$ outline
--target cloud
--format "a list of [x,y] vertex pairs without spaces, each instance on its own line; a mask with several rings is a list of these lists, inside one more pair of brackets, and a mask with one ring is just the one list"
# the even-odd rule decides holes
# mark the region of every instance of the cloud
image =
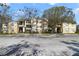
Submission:
[[49,3],[47,4],[53,5],[57,4],[55,3]]
[[79,8],[77,8],[72,11],[76,14],[79,14]]

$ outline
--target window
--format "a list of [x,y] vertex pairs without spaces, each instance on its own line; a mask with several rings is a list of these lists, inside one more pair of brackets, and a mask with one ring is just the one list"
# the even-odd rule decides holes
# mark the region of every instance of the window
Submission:
[[30,28],[31,26],[32,25],[27,25],[25,26]]

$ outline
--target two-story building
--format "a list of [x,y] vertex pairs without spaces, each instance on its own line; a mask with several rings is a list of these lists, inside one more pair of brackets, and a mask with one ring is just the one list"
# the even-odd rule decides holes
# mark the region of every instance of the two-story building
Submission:
[[31,20],[32,28],[32,32],[36,32],[40,33],[45,32],[48,30],[48,20],[44,18],[39,18],[41,19],[33,19]]
[[68,23],[64,22],[61,24],[56,25],[55,30],[56,33],[75,33],[76,31],[76,24],[74,23],[75,24],[71,23]]
[[8,25],[8,33],[18,33],[18,29],[19,30],[17,22],[9,22]]
[[[3,33],[27,33],[25,32],[31,33],[35,33],[36,32],[37,33],[48,32],[48,28],[49,30],[48,25],[48,19],[44,18],[40,19],[42,18],[38,19],[34,19],[28,20],[20,20],[16,22],[9,22],[8,24],[4,24],[2,25],[3,31],[2,29]],[[62,24],[55,25],[57,26],[54,28],[56,33],[75,33],[76,31],[76,24],[63,22]],[[53,30],[53,29],[52,28],[52,30]]]
[[40,33],[45,32],[43,31],[48,29],[48,20],[46,19],[34,19],[36,18],[29,20],[21,20],[17,21],[19,29],[20,34],[21,33],[30,32],[36,32]]
[[31,31],[31,21],[29,20],[20,20],[18,21],[17,21],[19,29],[19,31],[20,33],[29,32]]
[[5,33],[10,33],[8,34],[13,33],[18,33],[18,26],[17,22],[10,22],[7,24],[2,24],[2,32]]

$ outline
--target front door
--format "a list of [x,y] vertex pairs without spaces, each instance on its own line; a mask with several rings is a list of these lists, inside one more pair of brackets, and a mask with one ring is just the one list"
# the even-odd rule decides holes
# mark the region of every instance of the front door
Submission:
[[61,33],[61,27],[57,27],[57,33]]
[[22,33],[23,31],[23,27],[19,27],[19,32]]

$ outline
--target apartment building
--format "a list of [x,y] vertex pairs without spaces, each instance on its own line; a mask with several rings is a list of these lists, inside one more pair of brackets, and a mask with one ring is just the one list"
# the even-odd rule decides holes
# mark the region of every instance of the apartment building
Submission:
[[4,33],[8,33],[8,24],[2,24],[2,32]]
[[8,25],[8,31],[9,35],[11,33],[18,33],[18,29],[19,30],[17,22],[9,22]]
[[42,31],[42,20],[40,19],[33,19],[31,20],[32,28],[32,32],[37,32],[41,33]]
[[25,20],[19,20],[18,22],[17,20],[19,31],[21,33],[25,32]]
[[63,23],[62,26],[62,33],[75,33],[76,31],[76,24],[68,23]]
[[31,32],[32,26],[31,27],[32,23],[31,25],[31,20],[25,20],[25,32]]
[[64,22],[61,24],[56,25],[55,30],[56,33],[75,33],[76,31],[76,24],[68,23]]
[[37,24],[37,31],[38,33],[42,33],[43,27],[42,28],[43,24],[42,26],[42,20],[40,19],[38,19]]
[[48,32],[48,19],[44,18],[42,21],[42,32]]
[[[3,31],[2,29],[3,33],[27,33],[25,32],[32,33],[39,33],[48,32],[48,19],[44,18],[37,19],[33,18],[35,19],[27,20],[29,19],[25,20],[20,20],[16,22],[10,22],[7,24],[3,24],[2,27]],[[76,31],[76,24],[68,23],[62,22],[64,23],[56,25],[55,30],[56,33],[75,33]]]
[[17,21],[19,29],[20,34],[21,33],[30,32],[35,32],[42,33],[45,29],[46,31],[48,27],[48,23],[46,19],[34,19],[36,18],[30,20],[26,19],[28,20],[21,20]]
[[29,20],[19,20],[18,22],[17,20],[19,31],[20,33],[29,32],[31,31],[31,21]]
[[2,24],[2,32],[5,33],[10,33],[8,34],[13,33],[18,33],[18,26],[17,22],[10,22],[7,24]]
[[44,18],[39,18],[41,19],[33,19],[31,20],[32,28],[32,32],[36,32],[40,33],[45,32],[48,30],[48,20]]
[[32,19],[31,22],[31,32],[37,32],[37,19]]

